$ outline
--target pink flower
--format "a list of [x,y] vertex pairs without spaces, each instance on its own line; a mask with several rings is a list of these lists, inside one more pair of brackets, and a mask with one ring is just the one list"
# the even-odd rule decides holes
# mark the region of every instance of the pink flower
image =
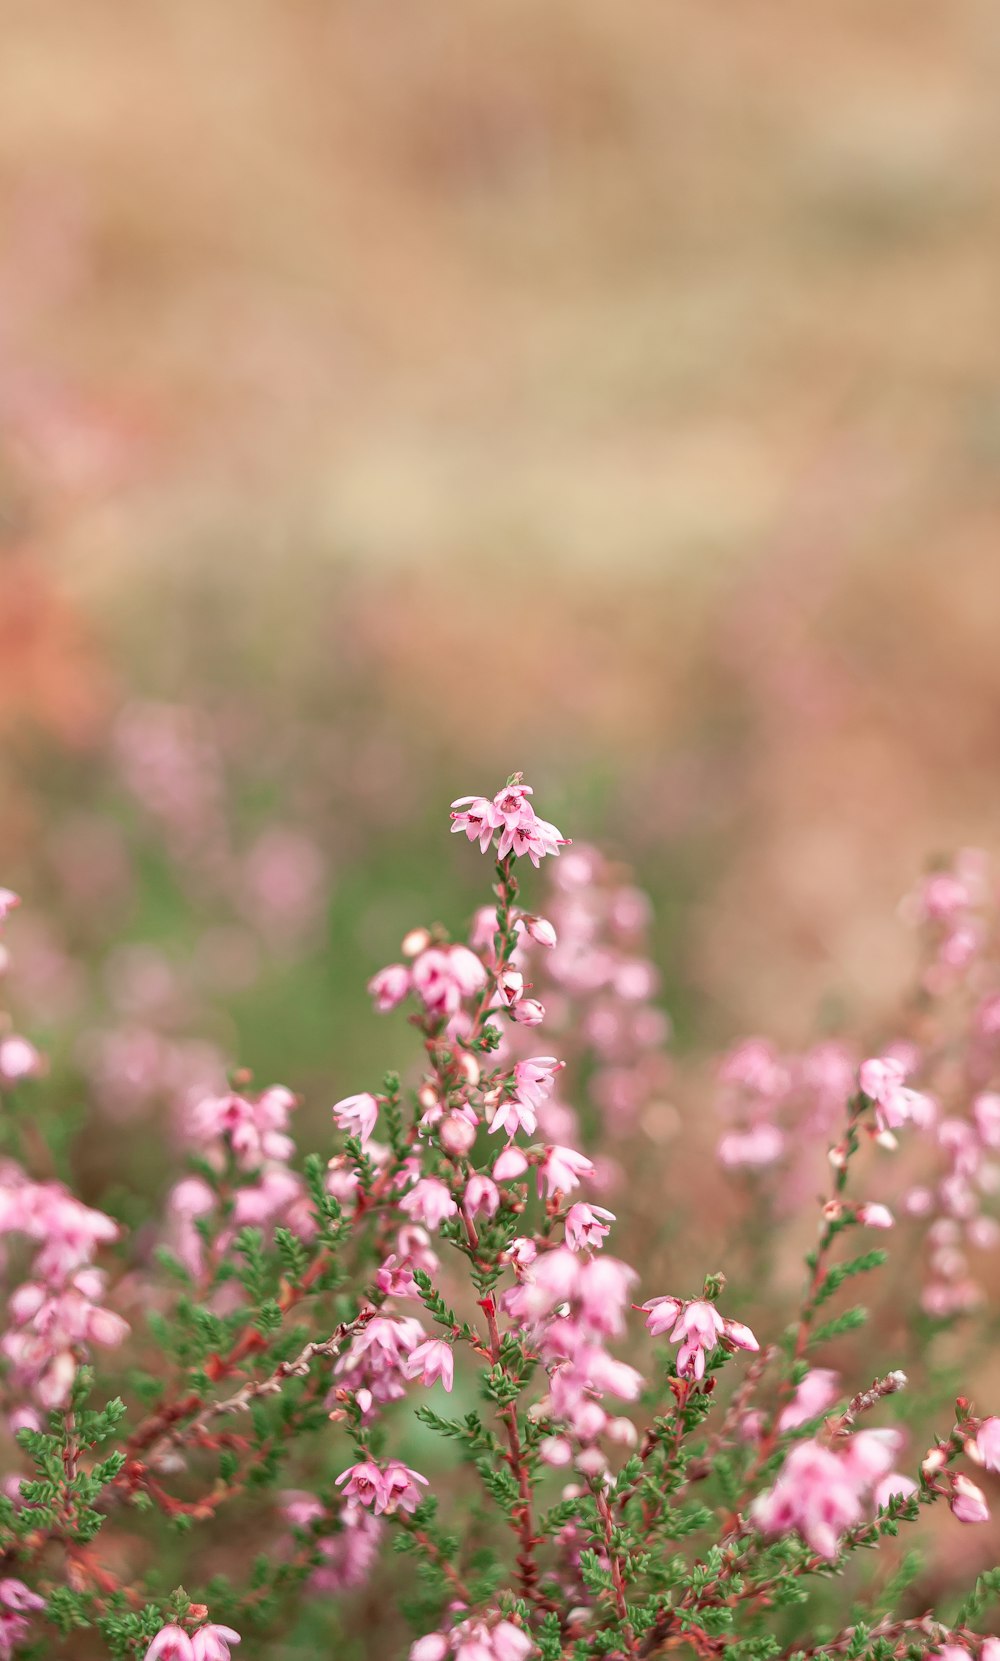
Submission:
[[880,1132],[892,1132],[911,1119],[922,1124],[930,1123],[933,1116],[933,1103],[925,1096],[904,1086],[906,1070],[902,1062],[893,1057],[872,1058],[862,1063],[858,1075],[861,1092],[875,1104],[877,1125]]
[[371,1093],[365,1092],[344,1098],[337,1102],[332,1109],[333,1118],[338,1127],[350,1136],[357,1136],[363,1145],[367,1144],[373,1133],[378,1119],[379,1107],[377,1099]]
[[844,1445],[842,1457],[850,1476],[861,1486],[869,1486],[883,1477],[891,1470],[895,1457],[902,1447],[903,1439],[901,1431],[890,1428],[862,1430],[850,1437]]
[[551,922],[544,918],[523,913],[517,920],[516,925],[519,931],[523,929],[535,943],[547,949],[553,949],[557,944],[557,936],[555,928]]
[[407,1213],[413,1221],[421,1223],[430,1230],[436,1230],[445,1219],[457,1214],[458,1207],[447,1186],[438,1178],[429,1177],[419,1179],[413,1188],[400,1202],[400,1209]]
[[336,1478],[336,1485],[346,1484],[344,1491],[345,1498],[354,1498],[362,1505],[367,1506],[374,1505],[376,1511],[381,1511],[385,1509],[383,1501],[384,1489],[383,1476],[379,1467],[373,1461],[363,1461],[347,1469]]
[[479,842],[481,852],[486,853],[492,840],[494,832],[502,822],[502,817],[496,806],[484,797],[466,796],[455,800],[451,805],[452,832],[465,832],[470,842]]
[[448,1637],[440,1633],[433,1633],[425,1636],[414,1642],[409,1651],[409,1661],[443,1661],[448,1653],[450,1646]]
[[840,1536],[862,1517],[859,1486],[841,1458],[832,1451],[811,1440],[800,1443],[791,1450],[773,1487],[757,1497],[751,1508],[751,1519],[764,1533],[777,1534],[798,1531],[818,1555],[832,1561],[838,1554]]
[[514,1097],[508,1097],[501,1102],[494,1113],[490,1127],[491,1135],[504,1128],[512,1139],[521,1130],[531,1137],[537,1129],[537,1116],[533,1104]]
[[19,895],[8,889],[0,887],[0,924],[4,923],[14,909],[21,904]]
[[967,1450],[976,1463],[991,1471],[1000,1472],[1000,1418],[992,1416],[983,1420],[974,1438],[967,1446]]
[[876,1509],[886,1507],[894,1497],[905,1499],[918,1492],[918,1485],[911,1477],[899,1472],[891,1472],[880,1480],[875,1487],[873,1498]]
[[416,1484],[428,1485],[428,1479],[397,1461],[389,1461],[383,1476],[384,1503],[376,1505],[376,1511],[383,1510],[390,1514],[398,1510],[412,1513],[420,1502],[421,1497]]
[[671,1342],[680,1342],[677,1364],[678,1376],[699,1379],[704,1376],[707,1352],[721,1342],[734,1348],[757,1350],[759,1345],[751,1330],[743,1324],[721,1316],[713,1303],[703,1299],[684,1302],[672,1297],[661,1297],[647,1301],[641,1308],[648,1312],[647,1327],[656,1337],[668,1331]]
[[20,1580],[13,1578],[0,1579],[0,1602],[6,1608],[19,1612],[39,1610],[45,1608],[45,1599],[30,1589]]
[[411,972],[413,986],[428,1012],[449,1017],[458,1013],[464,998],[472,995],[486,985],[487,972],[480,958],[465,946],[454,945],[446,947],[433,946],[422,952],[414,961]]
[[514,1069],[515,1095],[521,1100],[537,1107],[551,1095],[554,1085],[556,1073],[566,1065],[552,1056],[540,1056],[517,1062]]
[[241,1643],[240,1635],[232,1629],[226,1626],[211,1624],[201,1628],[193,1635],[192,1642],[193,1661],[230,1661],[231,1646]]
[[545,1009],[539,1000],[532,998],[519,998],[510,1008],[510,1016],[516,1023],[530,1027],[539,1025],[545,1020]]
[[594,1173],[594,1163],[584,1155],[569,1147],[554,1145],[546,1148],[543,1159],[538,1168],[539,1186],[544,1182],[549,1198],[557,1193],[565,1193],[573,1191],[583,1179],[592,1177]]
[[973,1114],[980,1137],[985,1146],[995,1150],[1000,1149],[1000,1094],[988,1092],[977,1097],[973,1103]]
[[972,1524],[984,1523],[990,1519],[990,1512],[984,1493],[960,1472],[952,1478],[952,1490],[949,1502],[952,1512],[960,1522]]
[[493,1166],[493,1177],[498,1182],[512,1180],[523,1174],[528,1168],[528,1161],[524,1154],[516,1147],[509,1145],[498,1157]]
[[729,1167],[763,1167],[774,1163],[781,1157],[785,1144],[785,1136],[779,1128],[770,1124],[760,1123],[743,1132],[732,1131],[721,1137],[717,1154],[722,1163]]
[[857,1221],[864,1226],[879,1229],[888,1229],[894,1226],[894,1219],[890,1210],[883,1204],[865,1202],[856,1207],[855,1214]]
[[544,1463],[554,1468],[565,1467],[572,1462],[573,1452],[571,1443],[564,1437],[550,1436],[542,1439],[538,1445],[538,1455]]
[[160,1629],[147,1650],[143,1661],[194,1661],[194,1652],[191,1639],[185,1631],[175,1624],[168,1624]]
[[509,1621],[501,1620],[492,1629],[491,1634],[492,1650],[494,1661],[524,1661],[534,1647],[530,1638],[521,1628]]
[[454,1358],[451,1346],[443,1340],[431,1339],[417,1345],[403,1364],[404,1375],[410,1379],[418,1379],[429,1388],[439,1378],[446,1392],[452,1392],[454,1376]]
[[468,1215],[473,1216],[481,1213],[491,1218],[496,1214],[500,1204],[500,1194],[495,1182],[481,1172],[471,1177],[466,1187],[463,1198],[463,1207]]
[[823,1413],[837,1398],[839,1386],[839,1374],[832,1369],[814,1368],[809,1371],[796,1389],[795,1395],[779,1416],[777,1426],[780,1433],[797,1428]]
[[475,1143],[477,1132],[477,1122],[474,1112],[467,1107],[458,1111],[448,1113],[441,1121],[438,1131],[438,1138],[444,1151],[454,1158],[460,1158],[468,1155]]
[[38,1075],[43,1069],[43,1060],[36,1048],[27,1040],[17,1034],[0,1039],[0,1083],[16,1084],[24,1079]]
[[572,1251],[578,1251],[599,1249],[610,1230],[610,1224],[616,1220],[614,1213],[604,1208],[579,1201],[571,1207],[566,1215],[564,1224],[566,1241]]
[[392,964],[377,972],[368,983],[368,992],[372,997],[378,1012],[383,1013],[391,1011],[405,998],[410,988],[410,970],[403,964]]

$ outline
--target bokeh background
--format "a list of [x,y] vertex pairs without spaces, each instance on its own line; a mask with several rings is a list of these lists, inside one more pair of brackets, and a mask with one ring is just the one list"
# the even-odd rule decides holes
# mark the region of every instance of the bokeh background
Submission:
[[[447,803],[525,769],[541,813],[631,865],[656,902],[652,941],[688,1082],[676,1090],[681,1115],[699,1106],[700,1058],[752,1030],[792,1045],[896,1003],[913,951],[895,908],[930,856],[969,842],[995,849],[1000,778],[1000,12],[986,0],[844,0],[836,5],[454,0],[426,8],[385,0],[4,1],[0,58],[0,880],[24,893],[9,991],[19,1019],[49,1055],[79,1190],[139,1226],[165,1170],[170,1101],[230,1060],[301,1091],[317,1133],[331,1102],[401,1063],[363,990],[410,925],[438,918],[456,928],[485,895],[479,855],[447,837]],[[659,1166],[647,1161],[643,1222],[661,1210]]]
[[129,937],[186,964],[206,930],[231,1048],[256,1067],[350,1073],[369,1041],[358,978],[394,949],[398,931],[473,877],[439,836],[446,800],[525,767],[549,815],[632,860],[658,900],[658,949],[682,1045],[761,1026],[795,1038],[827,996],[863,1000],[898,976],[908,950],[892,910],[929,852],[992,837],[1000,788],[1000,330],[999,15],[985,0],[850,0],[834,7],[465,0],[431,9],[353,1],[8,4],[0,63],[0,764],[2,868],[53,916],[50,959],[85,935],[89,962]]

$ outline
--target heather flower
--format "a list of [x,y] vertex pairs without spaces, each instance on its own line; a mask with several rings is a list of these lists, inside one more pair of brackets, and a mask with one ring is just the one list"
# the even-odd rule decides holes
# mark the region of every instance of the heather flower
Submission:
[[824,1413],[837,1398],[839,1387],[839,1374],[831,1369],[813,1368],[805,1376],[798,1386],[792,1399],[778,1416],[777,1427],[781,1433],[797,1428]]
[[463,1198],[463,1207],[468,1216],[482,1214],[492,1218],[500,1207],[500,1194],[495,1182],[484,1174],[478,1173],[471,1177],[466,1186]]
[[496,830],[501,830],[496,856],[502,861],[512,851],[517,858],[526,854],[537,868],[545,855],[557,855],[566,841],[556,827],[538,817],[527,798],[532,794],[531,787],[515,781],[498,793],[491,803],[484,797],[466,796],[452,803],[452,831],[464,832],[472,843],[477,841],[483,854],[489,848]]
[[515,1094],[520,1100],[530,1103],[536,1107],[551,1095],[554,1085],[556,1073],[566,1065],[552,1056],[540,1056],[517,1062],[514,1069]]
[[404,964],[392,964],[377,972],[368,983],[368,991],[372,998],[379,1013],[389,1012],[403,1001],[410,989],[411,980],[410,972]]
[[953,1475],[949,1501],[950,1507],[957,1520],[964,1523],[975,1524],[983,1523],[989,1520],[990,1513],[986,1498],[981,1489],[962,1473]]
[[486,853],[496,830],[502,822],[502,816],[494,803],[483,797],[465,796],[452,802],[452,832],[464,832],[471,842],[478,842],[482,853]]
[[581,1180],[594,1176],[594,1165],[590,1159],[570,1147],[555,1145],[546,1148],[542,1161],[538,1168],[539,1187],[544,1183],[549,1198],[556,1194],[570,1192],[580,1185]]
[[17,1035],[0,1038],[0,1084],[16,1084],[25,1079],[36,1076],[43,1070],[44,1063],[38,1051],[29,1041]]
[[45,1599],[34,1592],[18,1579],[7,1577],[0,1580],[0,1603],[6,1608],[17,1612],[36,1611],[45,1608]]
[[545,1008],[539,1000],[532,998],[526,998],[520,997],[510,1007],[510,1017],[518,1024],[530,1027],[541,1025],[545,1018]]
[[894,1226],[894,1219],[888,1207],[879,1203],[863,1203],[855,1208],[855,1216],[857,1221],[864,1226],[879,1229],[888,1229]]
[[509,1144],[498,1157],[492,1168],[494,1179],[498,1182],[513,1180],[522,1175],[528,1168],[528,1160],[519,1148]]
[[905,1473],[891,1472],[878,1481],[874,1490],[873,1501],[876,1509],[887,1507],[892,1499],[906,1499],[919,1492],[919,1485]]
[[564,1223],[566,1242],[573,1251],[593,1250],[599,1249],[610,1230],[610,1224],[615,1221],[615,1215],[607,1209],[582,1202],[578,1202],[569,1208]]
[[377,1464],[371,1461],[363,1461],[347,1469],[336,1478],[337,1486],[344,1485],[344,1498],[354,1498],[360,1505],[373,1506],[377,1512],[385,1510],[383,1473]]
[[454,1376],[454,1356],[451,1346],[443,1340],[431,1339],[417,1345],[403,1363],[403,1370],[406,1377],[419,1380],[428,1387],[440,1380],[446,1392],[452,1391]]
[[699,1379],[704,1376],[707,1352],[721,1342],[734,1348],[758,1350],[758,1342],[748,1327],[720,1315],[715,1305],[706,1300],[693,1300],[686,1302],[668,1296],[651,1299],[641,1306],[647,1313],[647,1326],[655,1337],[667,1332],[671,1341],[680,1343],[677,1362],[678,1376]]
[[861,1064],[858,1075],[861,1092],[873,1102],[876,1112],[876,1122],[880,1133],[890,1133],[911,1119],[921,1124],[929,1123],[933,1115],[933,1105],[929,1099],[904,1085],[906,1070],[902,1062],[892,1056],[867,1060]]
[[818,1555],[832,1561],[838,1555],[840,1536],[862,1518],[861,1485],[840,1456],[814,1441],[805,1441],[795,1446],[788,1455],[773,1487],[757,1497],[751,1507],[751,1519],[764,1533],[777,1534],[798,1531]]
[[226,1626],[211,1624],[197,1630],[192,1637],[192,1651],[193,1661],[230,1661],[231,1646],[238,1645],[241,1641],[240,1635],[232,1629]]
[[521,914],[516,921],[516,929],[525,931],[533,941],[547,950],[555,948],[558,942],[556,930],[551,922],[544,918],[527,914]]
[[494,1134],[499,1130],[506,1130],[508,1137],[513,1138],[521,1129],[529,1136],[534,1134],[537,1128],[537,1115],[533,1103],[514,1097],[506,1097],[494,1111],[490,1125],[490,1133]]
[[440,1179],[428,1177],[419,1179],[411,1191],[400,1200],[400,1208],[414,1221],[422,1224],[432,1231],[438,1229],[443,1221],[458,1212],[458,1207],[448,1188]]
[[365,1092],[344,1098],[336,1103],[332,1110],[334,1120],[338,1127],[349,1135],[358,1137],[363,1145],[368,1143],[374,1131],[378,1119],[379,1107],[377,1099],[370,1093]]
[[1000,1472],[1000,1417],[991,1416],[982,1421],[974,1437],[966,1444],[967,1450],[976,1463],[991,1471]]
[[464,945],[431,946],[415,959],[410,972],[414,989],[428,1011],[443,1017],[453,1017],[460,1010],[463,1000],[481,990],[487,982],[487,972],[480,958]]
[[384,1500],[381,1506],[376,1502],[376,1511],[383,1510],[390,1514],[398,1510],[413,1512],[422,1499],[416,1484],[428,1485],[428,1479],[397,1461],[390,1460],[383,1474],[383,1490]]
[[146,1651],[144,1661],[195,1661],[192,1639],[184,1630],[175,1624],[168,1624],[161,1628]]

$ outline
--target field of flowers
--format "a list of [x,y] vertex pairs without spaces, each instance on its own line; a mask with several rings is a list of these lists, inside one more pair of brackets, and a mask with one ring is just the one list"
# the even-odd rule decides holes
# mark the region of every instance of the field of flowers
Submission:
[[448,0],[433,17],[398,5],[194,1],[11,3],[0,73],[0,1661],[653,1661],[1000,1661],[1000,561],[997,19],[977,0],[681,8]]

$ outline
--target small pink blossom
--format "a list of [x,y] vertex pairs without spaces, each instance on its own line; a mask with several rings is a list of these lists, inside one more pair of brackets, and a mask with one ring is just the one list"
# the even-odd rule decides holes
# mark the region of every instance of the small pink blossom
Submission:
[[865,1202],[856,1207],[855,1214],[857,1221],[864,1226],[879,1229],[888,1229],[894,1227],[894,1219],[890,1209],[883,1204]]
[[409,968],[401,964],[392,964],[377,972],[368,983],[368,991],[372,998],[379,1013],[389,1012],[405,999],[410,989],[411,980]]
[[18,1579],[9,1577],[0,1580],[0,1602],[4,1607],[20,1613],[28,1611],[36,1611],[45,1608],[45,1599],[33,1591]]
[[334,1120],[338,1127],[348,1135],[358,1137],[363,1146],[370,1141],[377,1123],[379,1112],[379,1105],[377,1100],[371,1093],[363,1092],[342,1099],[335,1104],[332,1110]]
[[490,1133],[494,1134],[500,1130],[505,1130],[511,1139],[521,1130],[531,1137],[537,1129],[537,1116],[534,1105],[515,1096],[505,1098],[494,1112],[490,1126]]
[[832,1369],[814,1368],[809,1371],[797,1387],[794,1396],[778,1417],[777,1428],[782,1433],[797,1428],[822,1414],[837,1398],[839,1387],[839,1374]]
[[671,1341],[680,1343],[677,1364],[678,1376],[699,1379],[705,1375],[706,1354],[720,1342],[729,1347],[756,1351],[760,1347],[752,1331],[744,1324],[722,1317],[714,1304],[703,1298],[684,1302],[673,1297],[660,1297],[647,1301],[641,1308],[647,1312],[647,1327],[655,1337],[667,1332]]
[[144,1661],[194,1661],[194,1654],[191,1637],[181,1628],[171,1623],[161,1628],[146,1651]]
[[44,1063],[39,1051],[26,1039],[16,1034],[0,1039],[0,1083],[16,1084],[25,1079],[36,1076],[43,1071]]
[[539,1056],[517,1062],[514,1069],[515,1094],[520,1100],[530,1103],[536,1107],[549,1098],[554,1087],[556,1075],[566,1064],[553,1056]]
[[952,1512],[960,1522],[971,1524],[986,1523],[990,1517],[989,1506],[981,1489],[962,1473],[957,1473],[952,1480],[952,1488],[949,1502]]
[[230,1661],[231,1647],[241,1642],[240,1635],[232,1629],[226,1626],[211,1624],[198,1629],[192,1637],[192,1651],[193,1661]]
[[21,902],[19,896],[9,889],[0,887],[0,924],[5,923],[12,911],[19,906]]
[[469,1179],[463,1197],[463,1208],[470,1217],[480,1214],[493,1218],[500,1206],[500,1194],[496,1184],[492,1179],[481,1173],[477,1173]]
[[1000,1417],[991,1416],[982,1421],[975,1436],[967,1445],[967,1450],[976,1463],[993,1472],[1000,1472]]
[[510,1008],[510,1016],[516,1023],[530,1027],[538,1026],[545,1020],[545,1009],[541,1002],[534,998],[519,998]]
[[464,1158],[470,1153],[476,1141],[477,1129],[477,1119],[471,1108],[461,1111],[449,1113],[442,1119],[438,1131],[438,1138],[444,1151],[453,1158]]
[[454,1377],[454,1356],[451,1346],[443,1340],[430,1339],[416,1346],[403,1363],[403,1374],[410,1379],[418,1379],[428,1387],[439,1379],[447,1393],[452,1390]]
[[544,1184],[549,1198],[558,1193],[572,1192],[584,1180],[594,1175],[594,1163],[584,1155],[569,1147],[558,1145],[546,1147],[542,1161],[538,1168],[539,1185]]
[[564,1225],[566,1240],[572,1251],[578,1251],[599,1249],[610,1230],[610,1224],[616,1220],[614,1213],[604,1208],[577,1201],[567,1212]]
[[918,1492],[918,1484],[906,1474],[898,1472],[890,1472],[879,1481],[874,1489],[873,1500],[876,1508],[885,1508],[893,1498],[905,1499]]
[[452,832],[465,832],[470,842],[479,842],[481,852],[485,853],[489,847],[495,831],[503,821],[500,813],[494,803],[481,796],[465,796],[457,799],[451,804]]
[[446,1185],[439,1178],[427,1177],[419,1179],[411,1191],[400,1200],[400,1208],[415,1222],[421,1223],[431,1231],[438,1229],[444,1220],[457,1214],[458,1206]]
[[428,1485],[428,1479],[396,1460],[390,1460],[383,1474],[383,1490],[384,1500],[381,1505],[376,1504],[376,1511],[385,1510],[389,1515],[399,1510],[412,1513],[420,1502],[421,1498],[417,1484]]
[[929,1098],[904,1086],[906,1070],[902,1062],[894,1057],[868,1059],[861,1064],[858,1076],[861,1091],[875,1104],[877,1127],[883,1133],[894,1131],[910,1120],[926,1125],[932,1121],[934,1108]]
[[516,926],[519,930],[523,929],[536,944],[550,950],[557,946],[557,933],[552,923],[544,918],[523,913],[517,920]]
[[498,1157],[493,1166],[493,1178],[499,1182],[513,1180],[522,1175],[528,1168],[528,1161],[522,1151],[510,1144]]

